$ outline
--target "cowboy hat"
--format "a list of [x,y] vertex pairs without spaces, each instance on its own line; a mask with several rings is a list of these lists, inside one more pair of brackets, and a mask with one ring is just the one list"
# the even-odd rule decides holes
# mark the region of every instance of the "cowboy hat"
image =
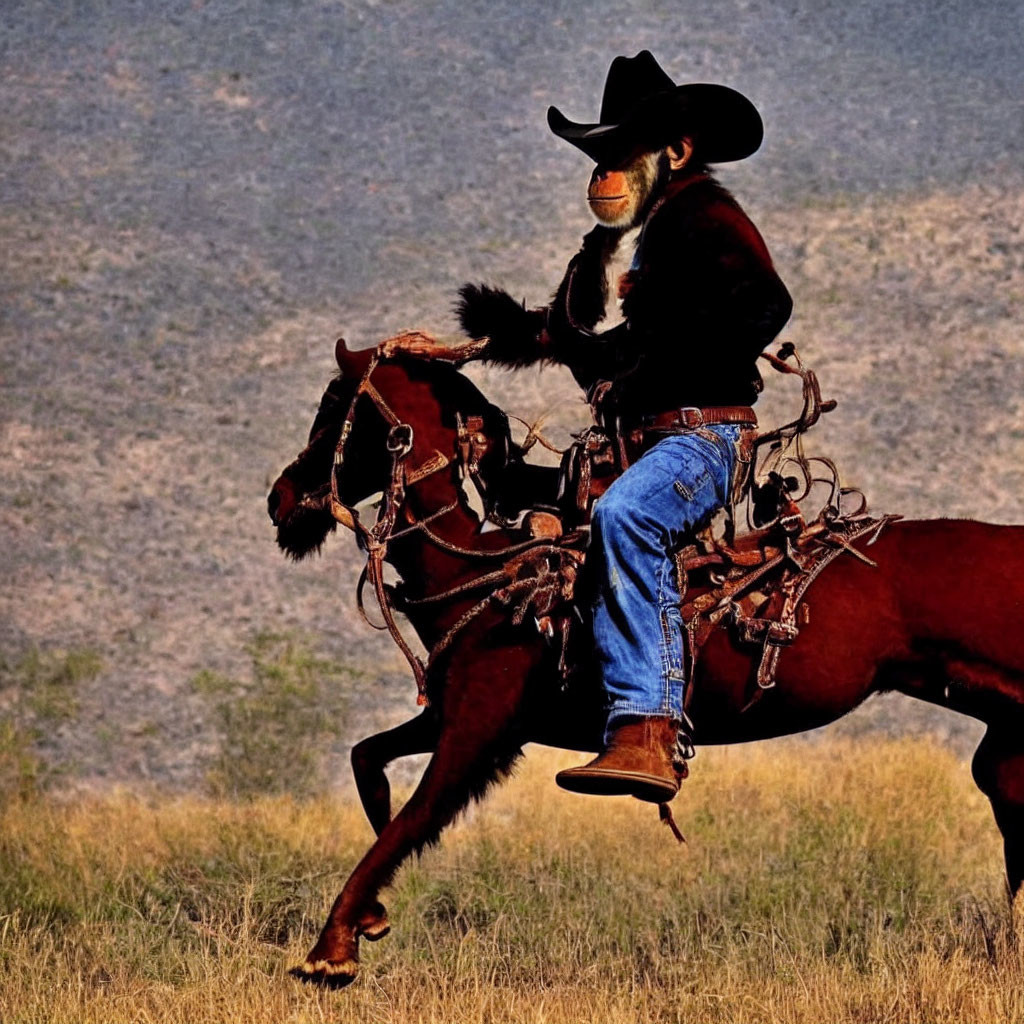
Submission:
[[763,126],[760,116],[751,101],[735,90],[721,85],[701,83],[675,85],[648,50],[644,50],[632,58],[618,56],[612,61],[605,84],[599,123],[574,123],[553,106],[548,109],[548,125],[554,133],[572,144],[600,164],[614,164],[626,158],[639,147],[657,149],[684,136],[692,137],[701,160],[710,164],[743,159],[757,150],[763,138]]

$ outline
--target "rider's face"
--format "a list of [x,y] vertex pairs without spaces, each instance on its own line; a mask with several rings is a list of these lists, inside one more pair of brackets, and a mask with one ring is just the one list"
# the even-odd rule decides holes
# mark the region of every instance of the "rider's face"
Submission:
[[659,168],[660,152],[641,152],[632,155],[623,162],[613,166],[598,165],[592,174],[588,188],[588,202],[595,217],[602,224],[609,227],[626,228],[634,226],[659,178]]

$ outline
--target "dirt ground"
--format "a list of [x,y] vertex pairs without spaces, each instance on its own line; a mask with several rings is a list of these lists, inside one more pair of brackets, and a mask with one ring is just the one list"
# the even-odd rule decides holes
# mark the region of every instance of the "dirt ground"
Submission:
[[[263,500],[269,483],[302,445],[340,333],[362,347],[408,325],[451,334],[453,291],[465,280],[492,280],[538,305],[546,299],[588,223],[579,195],[590,168],[543,128],[550,101],[574,117],[593,116],[609,56],[650,46],[678,79],[716,78],[746,89],[766,114],[768,141],[756,158],[721,173],[762,229],[797,309],[783,337],[796,343],[840,405],[813,438],[879,511],[1024,522],[1024,339],[1024,195],[1019,12],[991,3],[933,20],[910,8],[898,17],[875,4],[825,6],[814,16],[751,3],[683,17],[663,5],[629,5],[612,39],[565,4],[537,6],[304,2],[286,19],[270,4],[144,6],[121,0],[92,17],[25,2],[5,8],[0,44],[0,304],[0,574],[0,655],[12,666],[30,650],[98,651],[103,669],[79,685],[76,713],[52,724],[42,746],[81,783],[196,784],[201,760],[217,742],[207,706],[189,683],[200,669],[245,673],[245,643],[269,629],[310,635],[327,655],[373,671],[351,720],[352,734],[412,709],[413,687],[398,652],[354,616],[355,549],[336,540],[322,558],[291,566],[278,554]],[[585,412],[569,380],[559,373],[470,371],[499,404],[528,419],[553,409],[549,432],[563,442]],[[938,712],[886,698],[845,722],[841,729],[935,730],[965,751],[977,729]],[[786,415],[798,396],[771,380],[761,419]],[[0,711],[17,699],[0,687]]]

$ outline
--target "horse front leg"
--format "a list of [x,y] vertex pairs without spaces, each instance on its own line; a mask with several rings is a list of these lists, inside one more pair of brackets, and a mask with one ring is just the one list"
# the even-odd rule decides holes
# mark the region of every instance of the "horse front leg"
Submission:
[[[439,719],[432,709],[426,709],[418,716],[393,728],[363,739],[352,748],[351,757],[354,778],[362,806],[377,836],[381,834],[392,818],[390,783],[384,769],[397,758],[429,752],[435,749],[439,730]],[[384,938],[391,930],[385,906],[378,901],[364,911],[359,919],[357,934],[372,942]]]
[[[321,934],[303,964],[293,969],[292,974],[303,980],[335,989],[351,983],[358,973],[358,937],[366,932],[365,922],[374,916],[380,890],[390,882],[402,861],[435,839],[472,797],[481,795],[488,785],[505,773],[520,753],[521,740],[514,726],[525,686],[519,651],[506,651],[498,663],[493,652],[481,658],[458,657],[450,671],[445,694],[445,705],[436,749],[415,792],[398,814],[383,828],[376,842],[360,861],[334,903]],[[495,664],[501,664],[505,674],[495,676]]]
[[384,769],[392,762],[401,757],[430,752],[436,747],[440,726],[439,718],[432,709],[425,709],[422,713],[398,726],[363,739],[352,748],[351,760],[356,787],[364,810],[375,832],[379,836],[391,819],[391,787]]

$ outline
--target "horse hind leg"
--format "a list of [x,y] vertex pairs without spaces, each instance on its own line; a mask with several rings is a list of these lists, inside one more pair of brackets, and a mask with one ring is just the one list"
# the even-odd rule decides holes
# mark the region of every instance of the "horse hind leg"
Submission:
[[1011,899],[1016,895],[1024,880],[1024,727],[1024,715],[1013,720],[990,725],[973,759],[972,772],[975,782],[990,800],[996,822],[1003,838],[1007,881]]
[[1024,881],[1024,676],[1016,669],[959,652],[955,655],[942,657],[931,681],[931,692],[912,693],[984,722],[988,728],[972,760],[972,775],[977,785],[988,798],[1003,840],[1007,882],[1011,898],[1015,896]]

